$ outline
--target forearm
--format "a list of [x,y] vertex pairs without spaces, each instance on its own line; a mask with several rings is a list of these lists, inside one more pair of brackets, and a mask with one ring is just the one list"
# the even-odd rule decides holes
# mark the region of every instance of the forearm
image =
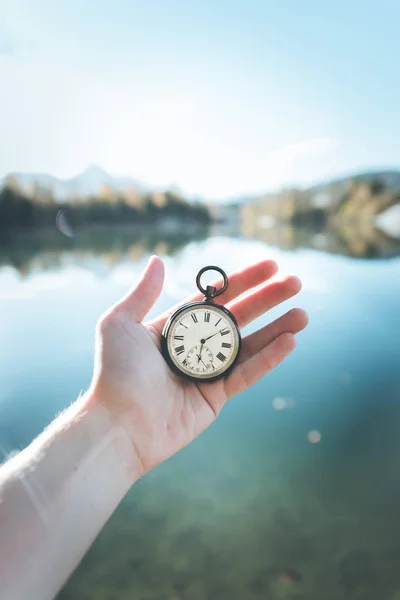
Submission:
[[27,448],[0,468],[0,595],[3,600],[45,600],[53,598],[80,560],[118,504],[138,476],[138,466],[135,462],[131,443],[127,435],[103,406],[95,402],[89,395],[80,399],[59,417]]

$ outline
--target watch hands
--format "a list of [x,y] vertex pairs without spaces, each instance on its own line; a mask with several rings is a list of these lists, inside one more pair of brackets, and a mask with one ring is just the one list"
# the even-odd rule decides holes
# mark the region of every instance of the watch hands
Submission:
[[[208,368],[206,364],[204,362],[201,355],[204,344],[206,340],[202,339],[201,341],[201,345],[199,354],[197,354],[198,360],[198,365],[201,361],[203,363],[204,367]],[[212,337],[211,335],[210,337]],[[208,337],[207,339],[209,339]]]
[[201,361],[206,369],[208,368],[206,364],[204,363],[203,359],[202,359],[200,354],[195,355],[198,357],[198,365]]
[[202,339],[200,340],[202,345],[204,345],[205,342],[216,335],[219,335],[217,334],[221,333],[222,329],[220,330],[208,337],[204,339]]
[[199,363],[201,359],[201,355],[203,347],[204,346],[205,340],[202,339],[201,342],[200,350],[198,356],[197,354],[198,359],[198,363]]
[[201,344],[199,354],[197,354],[198,362],[199,364],[202,359],[201,360],[201,355],[203,347],[206,341],[219,334],[220,332],[221,334],[222,329],[218,331],[210,336],[209,336],[206,338],[202,338],[200,341]]

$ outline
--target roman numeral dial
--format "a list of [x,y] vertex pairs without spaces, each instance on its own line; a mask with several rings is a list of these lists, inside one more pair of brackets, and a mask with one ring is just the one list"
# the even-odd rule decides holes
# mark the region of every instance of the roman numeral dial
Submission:
[[177,311],[170,319],[163,333],[169,364],[176,371],[194,380],[210,380],[224,374],[233,364],[237,357],[240,345],[240,334],[234,321],[229,312],[226,312],[216,304],[199,302],[188,305]]

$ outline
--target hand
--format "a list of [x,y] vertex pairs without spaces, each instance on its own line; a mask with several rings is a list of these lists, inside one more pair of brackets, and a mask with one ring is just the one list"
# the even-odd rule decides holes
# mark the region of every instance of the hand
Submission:
[[203,345],[206,341],[210,339],[216,335],[219,335],[217,334],[221,333],[222,329],[220,330],[204,339],[205,340],[201,340],[202,344]]
[[205,342],[206,341],[202,339],[201,342],[200,350],[198,356],[197,354],[198,358],[198,362],[199,364],[201,360],[202,350]]
[[[157,257],[152,256],[141,279],[131,291],[100,318],[96,331],[95,365],[92,383],[88,393],[90,401],[103,404],[124,427],[131,441],[135,460],[139,466],[138,477],[169,457],[188,444],[214,421],[229,398],[250,386],[280,363],[295,347],[295,334],[306,326],[308,319],[303,310],[294,309],[243,339],[239,360],[233,371],[225,378],[212,383],[200,383],[188,382],[171,371],[160,352],[160,341],[164,323],[176,307],[144,324],[144,318],[159,296],[163,285],[163,262]],[[298,278],[290,276],[278,281],[267,281],[277,272],[277,266],[272,260],[265,260],[230,275],[228,288],[218,299],[219,303],[225,304],[234,315],[241,329],[266,311],[300,292],[301,284]],[[201,294],[197,293],[179,304],[201,300]],[[242,294],[261,285],[245,297],[239,298]]]
[[201,361],[206,369],[207,369],[207,366],[204,362],[202,358]]

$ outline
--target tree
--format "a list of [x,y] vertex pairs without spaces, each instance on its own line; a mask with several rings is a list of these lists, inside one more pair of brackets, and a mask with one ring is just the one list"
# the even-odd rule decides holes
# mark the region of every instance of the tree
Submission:
[[378,195],[384,192],[386,187],[384,182],[381,178],[377,177],[374,177],[369,183],[369,185],[370,191],[372,195]]

